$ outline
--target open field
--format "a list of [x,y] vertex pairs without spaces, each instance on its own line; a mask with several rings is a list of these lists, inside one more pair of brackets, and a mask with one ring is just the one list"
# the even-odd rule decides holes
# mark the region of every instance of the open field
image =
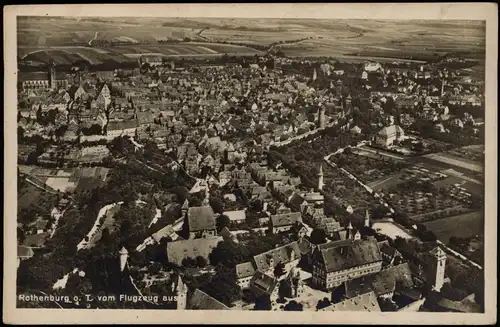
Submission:
[[446,244],[451,236],[460,237],[468,237],[476,235],[484,235],[483,211],[477,211],[473,212],[451,217],[436,220],[424,223],[427,228],[435,233],[439,240],[440,240]]
[[[20,17],[18,21],[18,47],[31,46],[86,45],[91,39],[127,42],[132,44],[171,39],[181,40],[187,37],[193,41],[216,42],[231,42],[252,45],[274,45],[277,50],[282,50],[287,56],[327,56],[338,57],[345,61],[354,61],[374,59],[381,60],[410,60],[425,61],[447,53],[453,52],[468,58],[483,59],[485,50],[485,22],[445,21],[392,21],[358,20],[290,19],[264,19],[168,18],[84,18]],[[22,50],[20,54],[30,52]],[[212,49],[219,52],[227,51]]]
[[483,171],[483,165],[480,163],[471,161],[464,158],[458,158],[450,154],[446,153],[434,153],[436,154],[431,154],[424,156],[436,161],[444,162],[445,163],[457,167],[473,171],[473,172],[482,173]]
[[79,46],[34,47],[24,47],[19,49],[19,54],[23,60],[48,63],[50,57],[57,65],[69,65],[84,61],[94,65],[101,64],[106,61],[123,62],[135,61],[137,57],[147,54],[152,54],[165,57],[188,56],[198,56],[200,57],[226,54],[231,55],[254,55],[260,53],[257,50],[243,46],[208,43],[185,42],[187,43],[167,44],[140,44],[120,45],[107,48],[103,48]]

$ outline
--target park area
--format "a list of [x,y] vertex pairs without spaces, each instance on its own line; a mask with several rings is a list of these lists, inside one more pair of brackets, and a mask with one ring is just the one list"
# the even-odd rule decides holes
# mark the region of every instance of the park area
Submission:
[[376,181],[384,180],[389,178],[394,174],[401,170],[410,166],[411,165],[403,161],[393,160],[380,154],[360,152],[356,149],[347,148],[342,152],[330,157],[330,160],[335,163],[340,167],[345,169],[358,178],[363,182],[367,184]]

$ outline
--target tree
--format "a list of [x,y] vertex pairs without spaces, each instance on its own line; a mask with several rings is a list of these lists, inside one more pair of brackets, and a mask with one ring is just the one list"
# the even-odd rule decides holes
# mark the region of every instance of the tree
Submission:
[[319,310],[329,306],[331,303],[329,299],[325,297],[321,300],[319,300],[316,306],[316,310]]
[[222,214],[224,211],[224,201],[218,196],[211,196],[209,200],[210,205],[214,211],[215,213]]
[[277,279],[278,278],[285,274],[285,265],[281,262],[279,262],[276,266],[274,270],[274,275]]
[[311,232],[310,241],[311,243],[316,245],[325,243],[326,241],[326,234],[324,230],[322,229],[316,229],[316,228]]
[[216,218],[216,222],[217,230],[219,233],[224,227],[228,227],[230,224],[230,218],[226,215],[220,215]]
[[289,303],[284,306],[283,310],[286,311],[303,311],[303,306],[302,304],[295,301],[296,300],[291,300]]
[[200,256],[197,256],[196,259],[196,265],[201,268],[205,267],[207,265],[207,261],[204,257]]
[[261,311],[270,311],[272,308],[271,300],[269,295],[260,295],[262,296],[258,296],[255,300],[254,310]]
[[201,290],[228,306],[231,306],[233,302],[239,299],[241,290],[237,283],[236,278],[235,268],[229,269],[221,265],[218,265],[216,274],[210,281],[210,282],[203,286]]

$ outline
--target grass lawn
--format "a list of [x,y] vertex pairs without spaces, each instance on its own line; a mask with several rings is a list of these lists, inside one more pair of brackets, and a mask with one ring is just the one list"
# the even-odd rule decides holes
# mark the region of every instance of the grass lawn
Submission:
[[448,243],[450,237],[454,236],[457,237],[466,237],[484,234],[483,211],[477,211],[455,216],[436,220],[425,223],[424,224],[427,228],[435,233],[439,240],[446,244]]

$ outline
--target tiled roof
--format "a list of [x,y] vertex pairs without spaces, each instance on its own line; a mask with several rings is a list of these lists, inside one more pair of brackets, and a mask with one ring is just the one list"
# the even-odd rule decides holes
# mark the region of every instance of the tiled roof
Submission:
[[181,266],[183,258],[184,259],[188,257],[195,259],[197,256],[201,256],[209,260],[209,255],[212,251],[223,238],[221,237],[209,237],[205,238],[193,239],[170,242],[167,245],[167,254],[169,262],[173,262]]
[[407,288],[411,288],[414,286],[410,269],[407,263],[404,263],[399,265],[387,268],[382,270],[378,273],[372,275],[359,278],[346,282],[346,295],[349,297],[353,297],[360,294],[366,293],[368,291],[374,291],[377,297],[379,296],[396,291],[396,285],[402,289]]
[[326,245],[327,249],[321,250],[321,253],[327,272],[338,271],[372,263],[383,260],[377,244],[376,240],[359,240],[355,241],[351,240],[348,241],[342,241],[332,242]]
[[362,295],[357,296],[329,306],[325,308],[321,309],[321,311],[351,311],[380,312],[381,310],[374,292],[370,292]]
[[229,211],[223,212],[223,215],[226,215],[232,221],[238,221],[245,220],[246,218],[246,214],[244,210],[238,210],[236,211]]
[[244,262],[246,263],[237,264],[236,267],[236,274],[237,278],[244,278],[252,276],[255,272],[255,268],[252,263],[253,262]]
[[204,206],[200,207],[191,207],[188,209],[188,213],[189,231],[192,232],[207,230],[211,230],[216,228],[215,214],[213,210],[210,206]]
[[172,226],[171,225],[167,225],[153,234],[152,237],[156,242],[158,242],[164,237],[170,236],[171,235],[175,233],[175,232]]
[[297,212],[292,212],[294,213],[288,213],[277,215],[271,215],[271,218],[272,226],[275,227],[285,226],[292,225],[298,222],[302,222],[302,218],[301,213]]
[[31,258],[34,254],[34,252],[31,247],[21,246],[17,246],[17,256],[21,258]]
[[187,309],[192,310],[226,310],[230,308],[227,306],[197,288],[187,302]]
[[254,256],[254,260],[257,270],[263,271],[267,271],[270,267],[270,259],[272,258],[274,261],[273,268],[279,263],[288,263],[292,261],[292,258],[296,259],[300,259],[301,252],[296,241],[288,244]]
[[260,271],[256,271],[250,282],[250,288],[257,296],[261,295],[266,294],[270,295],[278,285],[278,280],[268,275],[267,275]]

